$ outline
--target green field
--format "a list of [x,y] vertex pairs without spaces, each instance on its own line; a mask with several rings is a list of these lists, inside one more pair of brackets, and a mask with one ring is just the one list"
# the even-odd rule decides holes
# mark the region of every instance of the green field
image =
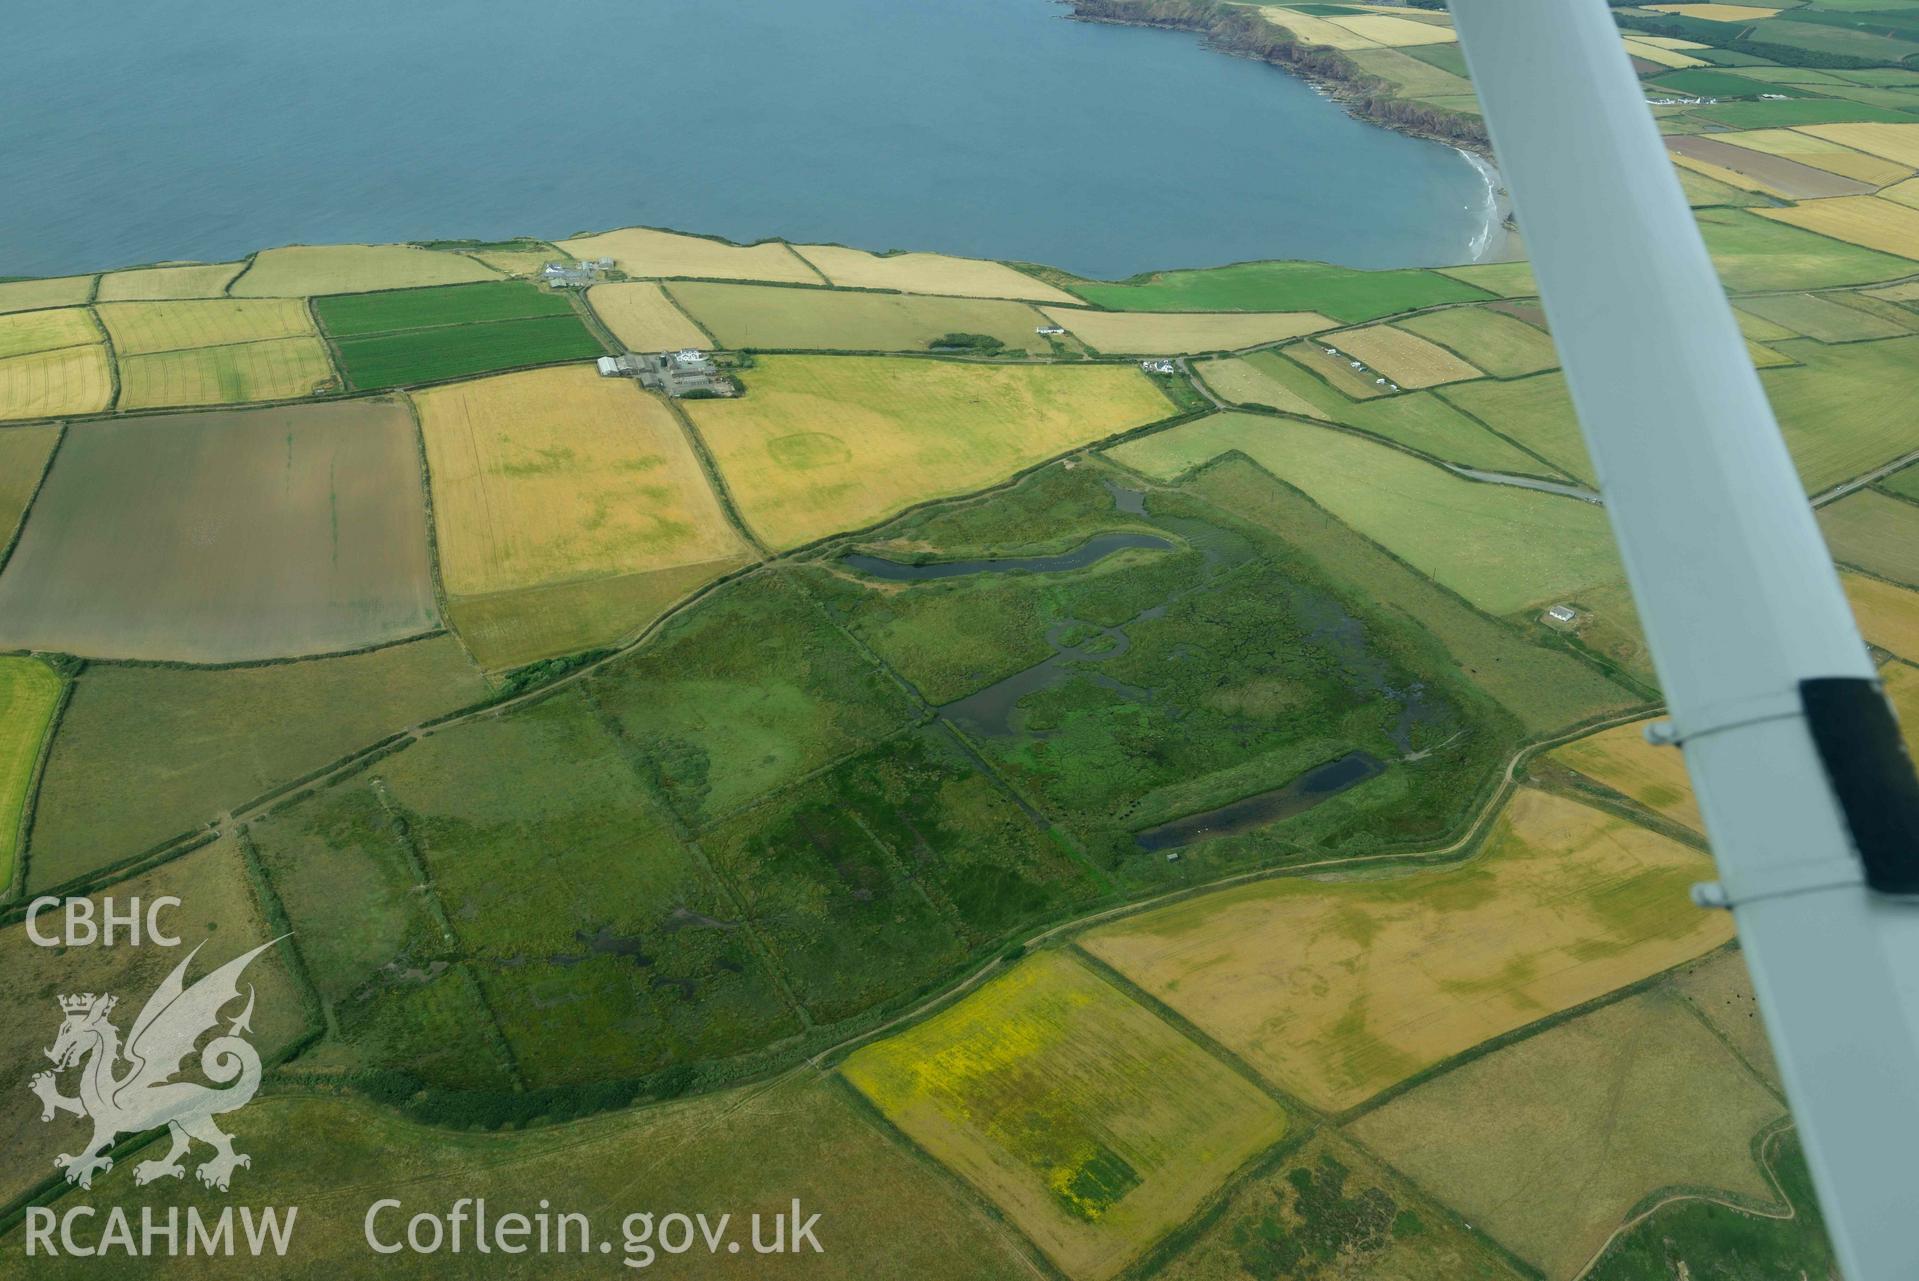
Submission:
[[1919,393],[1919,336],[1873,342],[1826,346],[1810,340],[1777,343],[1776,349],[1800,362],[1799,367],[1765,371],[1761,378],[1801,477],[1812,493],[1875,468],[1913,449],[1911,407]]
[[1735,293],[1820,288],[1900,278],[1914,273],[1913,262],[1841,242],[1733,208],[1706,208],[1694,213],[1725,287]]
[[1919,503],[1919,466],[1909,466],[1888,476],[1879,482],[1879,487],[1889,492]]
[[1591,486],[1594,472],[1586,451],[1563,375],[1553,372],[1510,381],[1485,380],[1446,387],[1436,394],[1496,432],[1542,456],[1561,472]]
[[1858,492],[1818,510],[1820,525],[1835,559],[1908,586],[1919,587],[1919,505],[1869,491]]
[[1425,270],[1363,271],[1312,262],[1252,262],[1217,268],[1160,272],[1117,283],[1073,281],[1072,291],[1096,305],[1122,311],[1314,311],[1346,324],[1360,323],[1411,309],[1486,298],[1488,293],[1462,281]]
[[336,339],[447,325],[472,324],[537,316],[574,314],[566,294],[544,291],[530,282],[494,281],[489,282],[317,297],[313,301],[314,309],[327,332]]
[[120,409],[163,408],[243,403],[252,401],[283,400],[320,395],[336,389],[338,384],[324,343],[318,337],[312,336],[196,348],[120,358]]
[[23,816],[40,761],[42,747],[61,697],[63,681],[51,668],[34,658],[0,656],[0,896],[11,886],[20,841]]
[[[1800,293],[1740,299],[1739,310],[1762,318],[1790,332],[1827,343],[1833,343],[1904,336],[1912,332],[1912,327],[1824,295]],[[1774,334],[1759,341],[1774,341],[1785,335]]]
[[1275,352],[1255,352],[1245,356],[1201,363],[1196,370],[1220,397],[1239,403],[1345,424],[1438,458],[1468,466],[1524,474],[1551,475],[1549,465],[1461,414],[1434,392],[1426,391],[1355,401],[1335,390],[1301,365]]
[[1345,434],[1297,423],[1277,430],[1271,420],[1245,415],[1219,414],[1117,447],[1111,453],[1119,462],[1158,479],[1173,479],[1225,453],[1238,450],[1416,568],[1490,613],[1506,614],[1613,582],[1622,575],[1603,512],[1598,507],[1571,499],[1452,477],[1437,467]]
[[1776,84],[1729,72],[1703,68],[1696,68],[1662,75],[1645,83],[1648,90],[1660,90],[1677,95],[1726,98],[1753,98],[1762,93],[1780,93],[1793,98],[1813,97],[1810,91],[1785,84]]
[[1397,322],[1397,326],[1447,347],[1496,378],[1516,378],[1558,367],[1558,357],[1551,338],[1545,332],[1512,316],[1481,307],[1454,307],[1426,313]]
[[922,351],[936,347],[948,335],[981,335],[995,339],[1009,352],[1045,355],[1051,350],[1035,330],[1047,320],[1028,304],[990,299],[962,299],[804,288],[684,282],[672,285],[671,294],[724,348],[765,350]]
[[207,823],[220,813],[421,720],[480,700],[485,688],[452,639],[438,637],[363,654],[278,665],[213,669],[92,665],[77,682],[43,777],[28,848],[30,886],[39,889],[90,873]]
[[364,390],[422,384],[521,367],[589,359],[605,354],[604,348],[574,315],[549,315],[470,325],[458,325],[337,340],[334,345],[347,379],[353,387]]
[[[1724,103],[1699,109],[1698,116],[1730,128],[1743,130],[1854,122],[1919,123],[1919,119],[1910,113],[1856,102],[1827,99],[1797,98],[1791,101],[1743,102]],[[1785,86],[1766,86],[1769,92],[1779,92]]]
[[706,599],[700,609],[677,617],[645,648],[595,674],[589,688],[649,761],[658,787],[676,811],[696,827],[906,725],[906,700],[801,591],[779,574],[765,573],[725,585]]
[[842,1068],[849,1080],[920,1146],[957,1170],[1073,1277],[1110,1278],[1161,1235],[1194,1211],[1241,1163],[1280,1138],[1286,1114],[1254,1086],[1148,1012],[1068,953],[1050,952],[1033,957],[932,1019],[856,1052]]
[[588,332],[564,295],[544,292],[530,282],[494,281],[484,283],[321,297],[313,301],[321,323],[332,338],[348,381],[356,388],[367,389],[433,382],[510,368],[593,358],[605,353],[600,343]]

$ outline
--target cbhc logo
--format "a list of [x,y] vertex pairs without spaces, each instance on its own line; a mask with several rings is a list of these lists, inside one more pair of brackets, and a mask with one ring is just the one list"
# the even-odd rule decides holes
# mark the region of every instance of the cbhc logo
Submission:
[[[179,897],[164,896],[145,901],[135,896],[122,907],[111,896],[102,900],[97,907],[93,900],[85,898],[62,899],[55,896],[42,896],[29,903],[25,920],[29,940],[39,947],[114,945],[122,938],[130,945],[138,946],[145,942],[164,947],[178,946],[180,938],[163,932],[159,919],[162,910],[181,906]],[[64,930],[52,935],[41,932],[39,917],[64,903]]]

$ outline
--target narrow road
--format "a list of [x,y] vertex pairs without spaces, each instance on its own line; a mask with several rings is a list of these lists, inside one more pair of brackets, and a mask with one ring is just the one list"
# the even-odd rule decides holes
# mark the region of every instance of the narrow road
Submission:
[[1567,497],[1597,505],[1604,505],[1601,495],[1585,488],[1526,476],[1482,470],[1445,462],[1447,470],[1468,479],[1488,483],[1499,484]]

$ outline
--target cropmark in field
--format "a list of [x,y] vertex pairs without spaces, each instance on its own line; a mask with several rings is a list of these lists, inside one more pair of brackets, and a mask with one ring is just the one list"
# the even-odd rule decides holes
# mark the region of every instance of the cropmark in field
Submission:
[[1692,907],[1687,887],[1711,869],[1704,854],[1582,804],[1528,788],[1514,795],[1479,855],[1460,867],[1339,880],[1287,878],[1212,893],[1091,932],[1082,944],[1289,1090],[1329,1111],[1352,1107],[1387,1087],[1478,1043],[1701,954],[1730,937],[1730,922]]
[[952,1167],[1008,1214],[1060,1267],[1075,1277],[1110,1278],[1166,1231],[1187,1217],[1243,1162],[1282,1136],[1285,1113],[1258,1089],[1065,953],[1039,954],[923,1024],[859,1050],[843,1066],[847,1078],[917,1143]]
[[748,523],[770,547],[792,548],[835,532],[864,527],[917,503],[981,488],[1039,461],[1169,415],[1170,403],[1136,368],[1117,366],[989,365],[910,358],[781,356],[764,358],[745,377],[748,393],[739,399],[689,402],[685,407],[716,457],[728,487]]
[[1457,1068],[1356,1121],[1351,1131],[1370,1148],[1551,1278],[1577,1275],[1634,1207],[1657,1191],[1677,1187],[1714,1189],[1760,1206],[1775,1206],[1775,1192],[1753,1158],[1752,1138],[1784,1115],[1784,1104],[1670,991],[1656,990],[1619,1002]]
[[657,611],[628,615],[620,607],[649,598],[648,583],[682,593],[742,562],[747,550],[728,522],[679,424],[664,404],[626,379],[607,379],[583,366],[529,371],[459,383],[415,393],[426,444],[441,572],[453,620],[484,665],[495,669],[605,643],[650,622]]
[[1645,723],[1637,722],[1606,729],[1558,748],[1552,754],[1552,759],[1623,795],[1670,820],[1703,833],[1704,827],[1680,750],[1672,746],[1655,746],[1645,739]]

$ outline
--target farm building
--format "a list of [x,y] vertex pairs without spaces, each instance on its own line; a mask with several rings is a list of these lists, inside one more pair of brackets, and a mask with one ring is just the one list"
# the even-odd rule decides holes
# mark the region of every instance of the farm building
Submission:
[[606,271],[612,268],[613,260],[608,257],[595,260],[577,260],[569,262],[549,262],[543,266],[540,275],[542,281],[553,288],[585,288],[599,281]]
[[604,376],[635,376],[644,387],[675,397],[694,395],[729,397],[737,393],[732,379],[721,374],[715,361],[704,351],[689,348],[671,352],[643,354],[630,353],[598,359],[598,368]]
[[1034,333],[1044,336],[1058,336],[1066,333],[1065,327],[1054,324],[1038,326]]
[[1141,369],[1151,374],[1170,375],[1175,372],[1175,365],[1171,359],[1158,358],[1139,361]]
[[1573,622],[1576,618],[1576,611],[1568,605],[1559,604],[1551,607],[1546,611],[1547,617],[1553,621],[1564,624]]

